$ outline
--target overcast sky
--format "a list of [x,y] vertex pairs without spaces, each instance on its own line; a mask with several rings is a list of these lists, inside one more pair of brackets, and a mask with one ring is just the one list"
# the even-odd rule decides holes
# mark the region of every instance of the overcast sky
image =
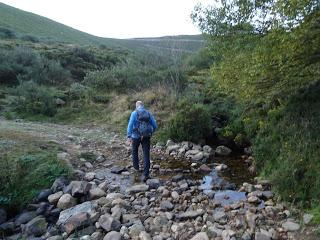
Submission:
[[189,16],[195,5],[199,2],[207,4],[214,0],[0,0],[2,2],[20,9],[41,15],[74,28],[97,36],[117,38],[150,37],[155,37],[169,35],[192,34],[199,34],[199,30],[193,24]]

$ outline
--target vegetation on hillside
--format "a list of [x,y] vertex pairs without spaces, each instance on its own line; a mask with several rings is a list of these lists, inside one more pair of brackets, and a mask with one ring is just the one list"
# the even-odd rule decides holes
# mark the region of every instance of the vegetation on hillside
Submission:
[[[319,74],[320,64],[319,52],[320,32],[319,24],[320,18],[319,1],[284,1],[278,1],[265,1],[258,4],[253,1],[220,1],[219,5],[206,7],[198,5],[192,15],[194,21],[207,36],[208,42],[207,50],[213,62],[210,67],[211,78],[206,84],[208,88],[203,93],[202,101],[207,102],[209,95],[209,104],[214,105],[221,104],[215,96],[220,94],[225,95],[225,112],[229,117],[229,122],[220,133],[236,139],[240,132],[242,138],[248,138],[252,140],[256,166],[259,173],[272,180],[279,194],[286,200],[312,205],[319,204],[320,195],[319,158],[319,129],[320,115],[318,110],[320,102]],[[233,105],[228,104],[228,101],[234,101]]]

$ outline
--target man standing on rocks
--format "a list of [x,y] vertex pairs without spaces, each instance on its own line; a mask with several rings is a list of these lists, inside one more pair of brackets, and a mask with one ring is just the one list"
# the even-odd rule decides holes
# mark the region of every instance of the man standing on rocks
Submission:
[[128,142],[131,143],[132,149],[132,156],[133,166],[135,170],[139,171],[139,161],[138,150],[141,143],[143,151],[144,166],[142,178],[144,182],[149,178],[150,160],[150,138],[157,128],[156,120],[150,112],[144,108],[142,101],[136,101],[136,110],[131,113],[130,119],[128,124],[127,133]]

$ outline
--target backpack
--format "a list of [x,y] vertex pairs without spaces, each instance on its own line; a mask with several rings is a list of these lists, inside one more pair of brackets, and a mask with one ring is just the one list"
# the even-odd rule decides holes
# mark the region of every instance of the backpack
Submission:
[[149,112],[144,109],[140,109],[142,110],[137,110],[137,114],[138,126],[137,130],[141,137],[151,137],[151,136],[153,132],[153,128],[151,124],[151,121]]

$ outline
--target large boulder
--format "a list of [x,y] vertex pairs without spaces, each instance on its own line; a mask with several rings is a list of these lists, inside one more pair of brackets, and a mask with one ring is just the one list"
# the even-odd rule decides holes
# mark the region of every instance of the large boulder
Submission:
[[60,212],[59,218],[56,224],[59,226],[60,226],[66,223],[68,219],[80,213],[85,213],[92,214],[95,210],[95,208],[92,202],[88,201],[81,204],[79,204],[73,207]]
[[111,231],[119,231],[121,227],[121,223],[110,215],[109,214],[105,214],[101,216],[100,215],[99,222],[100,226],[106,231],[108,232]]
[[51,202],[51,204],[56,205],[63,194],[63,193],[64,192],[60,191],[58,192],[57,192],[48,196],[48,200],[50,204]]
[[25,233],[30,236],[31,235],[38,237],[46,233],[47,227],[47,223],[44,217],[38,216],[27,223],[25,227]]
[[48,196],[52,194],[52,190],[50,189],[45,189],[41,191],[40,192],[37,197],[37,200],[38,202],[45,201],[47,200]]
[[65,177],[60,177],[58,178],[54,181],[54,182],[51,187],[52,192],[54,193],[60,191],[62,191],[64,187],[68,185],[69,184],[69,180]]
[[204,157],[204,153],[200,151],[201,152],[196,153],[198,154],[192,155],[190,157],[191,161],[195,161],[196,162],[202,160]]
[[19,225],[24,224],[28,222],[37,216],[37,212],[35,211],[27,211],[29,212],[24,212],[17,216],[17,218],[15,220],[15,225]]
[[101,189],[97,187],[98,188],[91,189],[89,192],[89,198],[92,200],[100,198],[106,196],[106,192]]
[[80,212],[70,217],[61,227],[61,229],[67,233],[68,235],[78,229],[83,228],[91,224],[91,222],[90,215],[86,212]]
[[225,146],[218,146],[215,151],[216,154],[220,156],[227,156],[231,154],[232,150]]
[[290,220],[287,221],[282,224],[282,226],[285,230],[289,232],[294,231],[296,231],[300,229],[300,225]]
[[57,204],[57,207],[64,210],[72,207],[76,205],[77,204],[77,200],[69,194],[63,194],[60,198]]
[[68,189],[69,191],[69,188],[72,196],[77,198],[80,197],[87,195],[90,190],[92,186],[91,184],[86,181],[73,181],[69,184]]

